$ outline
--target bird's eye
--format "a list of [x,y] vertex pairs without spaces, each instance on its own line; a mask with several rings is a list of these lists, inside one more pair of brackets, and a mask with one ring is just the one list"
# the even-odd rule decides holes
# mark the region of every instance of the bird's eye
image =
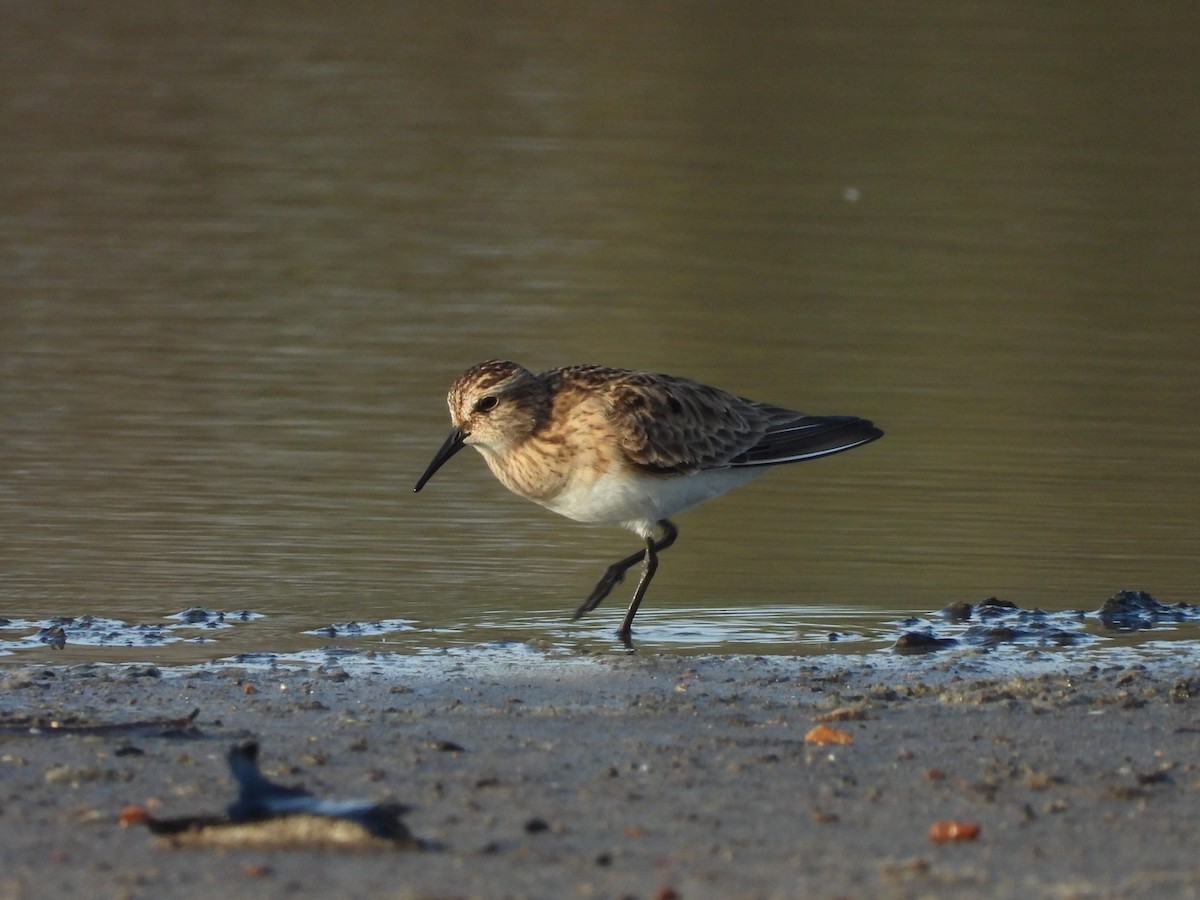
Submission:
[[498,404],[498,398],[493,395],[489,395],[483,397],[475,403],[475,411],[485,413],[491,411]]

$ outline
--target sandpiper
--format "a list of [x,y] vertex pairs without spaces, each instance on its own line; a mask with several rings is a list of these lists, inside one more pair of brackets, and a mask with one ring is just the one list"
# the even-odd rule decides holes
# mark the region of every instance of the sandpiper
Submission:
[[657,567],[657,554],[674,543],[679,530],[667,517],[715,497],[764,473],[768,467],[831,455],[876,440],[884,434],[869,421],[853,416],[814,416],[747,399],[686,378],[591,365],[563,366],[536,375],[513,361],[491,360],[471,367],[454,381],[447,398],[453,428],[415,485],[419,492],[437,470],[467,443],[479,451],[495,476],[511,491],[578,522],[619,524],[644,538],[645,548],[611,565],[572,617],[576,619],[597,607],[633,565],[644,563],[640,580],[617,634],[628,642],[634,618]]

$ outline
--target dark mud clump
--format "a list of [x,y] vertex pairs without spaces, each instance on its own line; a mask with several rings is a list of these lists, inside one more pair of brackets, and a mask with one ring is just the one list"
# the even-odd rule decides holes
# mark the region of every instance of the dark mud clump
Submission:
[[1098,618],[1108,628],[1124,631],[1149,629],[1165,623],[1175,623],[1200,620],[1200,607],[1182,602],[1172,605],[1162,604],[1147,592],[1132,590],[1120,590],[1106,601],[1097,613]]
[[958,647],[990,649],[1006,646],[1037,648],[1073,647],[1092,643],[1102,638],[1102,631],[1132,632],[1200,620],[1200,606],[1181,603],[1166,606],[1144,591],[1124,590],[1117,592],[1094,613],[1080,611],[1050,612],[1036,608],[1025,609],[1010,601],[990,597],[976,604],[960,601],[947,605],[934,620],[908,619],[898,622],[901,632],[891,649],[900,654],[921,654]]

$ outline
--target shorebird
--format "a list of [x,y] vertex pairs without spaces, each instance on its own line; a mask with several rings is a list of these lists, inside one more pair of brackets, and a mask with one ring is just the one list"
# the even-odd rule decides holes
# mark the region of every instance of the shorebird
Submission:
[[686,378],[591,365],[566,366],[535,374],[513,361],[492,360],[474,365],[454,381],[447,398],[453,429],[413,488],[418,493],[441,466],[468,444],[480,452],[494,475],[510,491],[578,522],[621,525],[644,538],[645,548],[611,565],[573,615],[575,620],[597,607],[633,566],[643,562],[641,578],[617,634],[628,643],[634,618],[657,568],[658,554],[675,542],[679,529],[667,518],[762,475],[769,467],[831,455],[868,443],[884,434],[869,421],[853,416],[814,416],[747,399]]

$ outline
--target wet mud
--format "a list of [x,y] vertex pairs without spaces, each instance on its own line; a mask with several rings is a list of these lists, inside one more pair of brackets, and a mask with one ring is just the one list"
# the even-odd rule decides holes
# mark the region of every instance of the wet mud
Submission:
[[[1200,821],[1200,686],[1192,650],[1150,661],[1089,663],[1074,651],[1018,650],[1022,662],[1051,661],[1041,673],[1015,675],[993,663],[1004,651],[965,646],[932,654],[836,658],[615,656],[568,659],[545,654],[430,656],[401,672],[387,665],[201,666],[186,670],[88,665],[5,669],[0,693],[0,896],[249,897],[344,895],[402,897],[600,896],[605,897],[1106,897],[1195,896],[1200,879],[1194,844]],[[120,827],[121,811],[132,806],[161,821],[224,817],[237,789],[227,764],[230,749],[257,740],[262,777],[274,785],[301,786],[305,796],[405,809],[403,825],[433,849],[419,853],[235,842],[173,850],[141,827]],[[47,731],[44,722],[73,723],[74,731]]]
[[1131,633],[1188,622],[1200,622],[1200,607],[1182,602],[1166,606],[1145,591],[1123,590],[1117,592],[1096,611],[1049,612],[1039,609],[1025,609],[1010,601],[990,597],[977,604],[958,602],[946,607],[933,620],[907,619],[899,623],[902,631],[892,648],[898,653],[926,653],[966,646],[988,649],[1006,645],[1042,648],[1060,648],[1092,644],[1104,632]]

